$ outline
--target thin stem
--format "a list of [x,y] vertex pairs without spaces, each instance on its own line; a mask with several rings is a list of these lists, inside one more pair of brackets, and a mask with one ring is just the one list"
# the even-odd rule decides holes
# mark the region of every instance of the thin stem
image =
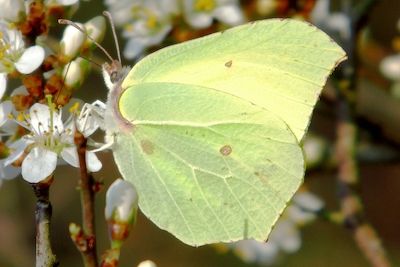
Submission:
[[342,66],[341,78],[337,86],[338,104],[337,108],[338,114],[337,131],[336,154],[338,165],[338,183],[341,212],[344,218],[343,223],[345,227],[352,231],[356,244],[372,266],[379,267],[387,267],[391,266],[380,240],[376,232],[370,224],[366,222],[363,212],[360,197],[355,189],[360,180],[358,164],[356,157],[356,153],[358,129],[354,121],[354,100],[355,88],[357,88],[357,71],[359,63],[356,51],[357,36],[364,25],[374,1],[367,0],[360,4],[352,11],[350,7],[352,6],[349,0],[344,0],[345,11],[351,20],[351,34],[350,38],[344,41],[343,45],[346,50],[348,55],[348,59]]
[[[87,139],[77,130],[74,138],[78,153],[80,166],[80,189],[83,226],[83,235],[80,235],[78,240],[71,232],[71,236],[80,252],[81,252],[85,267],[97,267],[98,265],[96,245],[95,224],[94,199],[95,195],[95,182],[92,176],[87,172],[86,155],[86,151]],[[82,240],[84,240],[83,245],[82,244]]]
[[353,232],[353,236],[358,246],[371,264],[371,266],[380,267],[387,267],[392,266],[386,256],[385,251],[377,234],[373,227],[365,221],[361,202],[355,188],[359,181],[358,165],[355,156],[355,149],[357,141],[357,128],[353,122],[348,102],[341,98],[339,101],[339,119],[337,127],[337,144],[336,148],[338,161],[338,181],[339,195],[341,203],[341,210],[344,217],[344,225]]
[[50,224],[52,212],[52,207],[49,198],[49,191],[52,179],[54,179],[51,177],[42,183],[32,184],[35,195],[37,198],[35,214],[36,228],[36,267],[51,267],[58,266],[58,262],[55,254],[53,253],[50,238]]

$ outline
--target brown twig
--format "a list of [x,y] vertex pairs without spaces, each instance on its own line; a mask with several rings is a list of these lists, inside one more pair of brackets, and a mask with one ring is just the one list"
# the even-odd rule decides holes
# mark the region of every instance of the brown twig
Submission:
[[341,212],[344,218],[344,226],[352,231],[356,243],[371,265],[377,267],[387,267],[391,266],[380,240],[376,232],[370,224],[366,222],[362,208],[362,204],[358,195],[355,189],[359,181],[359,174],[358,163],[356,157],[356,152],[358,128],[354,122],[354,110],[355,91],[357,79],[357,68],[359,64],[356,52],[357,37],[360,31],[365,24],[370,10],[375,1],[371,0],[365,0],[353,10],[348,9],[351,5],[347,2],[347,10],[344,10],[351,20],[351,30],[352,34],[348,40],[343,40],[343,44],[348,55],[348,61],[344,62],[341,69],[341,78],[337,87],[337,107],[338,115],[337,132],[336,155],[338,163],[338,184],[341,207]]
[[52,207],[49,198],[49,192],[50,186],[53,178],[52,176],[42,182],[32,185],[35,195],[37,198],[35,214],[36,226],[36,267],[51,267],[58,266],[58,262],[55,254],[53,253],[50,238],[50,224],[52,212]]
[[82,211],[83,229],[74,224],[75,227],[70,228],[71,239],[74,241],[78,249],[81,253],[85,267],[97,267],[98,263],[96,246],[95,225],[94,200],[95,194],[94,187],[95,189],[95,182],[92,176],[88,173],[86,161],[87,140],[80,131],[76,131],[74,138],[78,153],[80,168],[80,183],[81,203]]
[[359,180],[359,176],[357,162],[355,156],[355,149],[357,132],[357,128],[351,120],[351,115],[347,101],[343,100],[339,100],[339,121],[337,127],[337,143],[336,150],[338,162],[338,181],[339,193],[341,204],[341,211],[344,216],[344,225],[353,232],[354,239],[360,249],[372,265],[378,267],[387,267],[391,266],[387,258],[383,247],[377,234],[371,225],[366,222],[363,214],[362,207],[359,197],[354,189]]

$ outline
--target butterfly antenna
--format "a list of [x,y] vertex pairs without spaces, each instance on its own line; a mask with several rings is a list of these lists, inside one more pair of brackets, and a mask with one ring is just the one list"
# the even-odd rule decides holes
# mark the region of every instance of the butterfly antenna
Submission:
[[100,68],[102,67],[101,64],[100,64],[89,58],[85,57],[81,55],[77,56],[93,64],[94,65],[95,65]]
[[105,55],[109,58],[112,63],[114,59],[111,56],[105,49],[103,46],[102,46],[90,36],[87,34],[86,30],[82,29],[80,26],[73,22],[69,20],[63,19],[59,19],[58,22],[60,24],[73,26],[74,27],[81,32],[86,35],[86,37],[92,41],[96,46],[102,50]]
[[70,68],[71,63],[70,61],[67,65],[67,68],[62,80],[63,82],[61,87],[59,91],[58,91],[54,100],[54,104],[56,104],[58,100],[58,99],[62,93],[62,92],[65,87],[65,83],[66,77]]
[[111,14],[107,11],[103,11],[103,15],[107,17],[110,23],[114,39],[118,57],[120,63],[122,62],[121,59],[120,49],[116,32],[115,27]]

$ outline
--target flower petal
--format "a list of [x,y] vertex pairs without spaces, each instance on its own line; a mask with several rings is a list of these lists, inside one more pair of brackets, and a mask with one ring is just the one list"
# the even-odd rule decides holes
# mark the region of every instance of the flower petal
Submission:
[[13,165],[7,166],[1,166],[1,161],[0,163],[0,183],[2,179],[7,180],[9,180],[14,178],[18,176],[21,172],[21,168],[12,166]]
[[72,5],[78,2],[80,0],[58,0],[57,2],[61,5],[68,6],[68,5]]
[[10,96],[20,95],[24,95],[25,96],[29,95],[29,93],[26,88],[26,87],[21,85],[21,86],[18,87],[13,90]]
[[26,138],[22,138],[14,142],[7,146],[12,150],[12,151],[8,157],[4,159],[4,166],[6,166],[10,165],[19,158],[20,158],[24,151],[27,146],[33,142],[33,141],[25,139]]
[[61,155],[62,159],[72,166],[78,168],[79,168],[79,163],[78,154],[75,146],[71,146],[73,147],[68,147],[63,149],[60,155]]
[[138,57],[142,53],[146,46],[144,41],[138,38],[130,38],[126,44],[123,53],[125,58],[129,59],[133,59]]
[[11,101],[5,101],[2,103],[0,103],[0,126],[1,126],[8,120],[8,116],[11,112],[13,107],[13,105]]
[[25,180],[30,183],[37,183],[45,179],[53,173],[56,167],[57,163],[57,155],[55,152],[44,149],[40,147],[34,147],[30,152],[24,160],[22,164],[22,175]]
[[7,74],[5,73],[0,73],[0,99],[2,98],[4,94],[6,89],[7,79]]
[[306,191],[304,192],[300,192],[294,195],[293,199],[291,200],[297,205],[302,208],[306,210],[316,212],[320,210],[324,205],[323,201],[314,194]]
[[25,14],[25,5],[23,0],[9,0],[7,1],[1,1],[0,18],[6,20],[10,22],[18,22]]
[[88,169],[91,172],[95,172],[99,171],[102,167],[102,163],[101,162],[93,152],[89,151],[87,151],[86,154],[86,161]]
[[[260,264],[268,265],[272,265],[276,260],[279,252],[279,248],[277,244],[273,242],[268,242],[265,244],[262,243],[257,246],[257,262]],[[253,241],[256,242],[258,241]]]
[[31,121],[31,126],[33,129],[37,134],[47,132],[49,132],[49,125],[51,116],[50,114],[50,110],[48,106],[40,103],[36,103],[30,108],[29,113]]
[[286,208],[285,213],[286,215],[287,213],[288,218],[294,222],[299,225],[303,225],[308,223],[312,221],[316,218],[316,214],[312,212],[308,211],[306,211],[300,207],[295,205],[290,205]]
[[205,28],[209,27],[212,23],[213,19],[211,15],[207,13],[191,13],[186,15],[186,20],[189,25],[195,28],[202,29],[200,28]]
[[[74,167],[79,168],[79,160],[77,151],[75,146],[71,147],[68,147],[63,149],[61,153],[61,155],[62,159],[66,161],[69,164]],[[96,172],[100,170],[102,166],[102,164],[94,153],[90,151],[86,151],[86,162],[88,170],[88,171],[92,172]]]
[[19,59],[15,64],[15,66],[18,71],[23,74],[28,74],[32,72],[39,67],[42,63],[44,59],[45,53],[44,49],[40,46],[32,46],[25,50],[21,57]]
[[270,240],[275,242],[280,245],[283,251],[288,253],[292,253],[298,250],[301,246],[301,238],[300,233],[297,227],[293,221],[287,220],[283,219],[283,220],[278,221],[270,235]]
[[238,25],[244,23],[244,17],[242,11],[237,5],[234,4],[218,7],[214,12],[215,17],[220,21],[228,25],[233,26]]

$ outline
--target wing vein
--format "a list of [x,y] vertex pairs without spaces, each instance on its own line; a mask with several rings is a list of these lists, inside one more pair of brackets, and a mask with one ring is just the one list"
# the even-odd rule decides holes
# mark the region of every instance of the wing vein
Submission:
[[[160,181],[163,185],[168,195],[177,209],[180,215],[181,216],[186,227],[189,231],[193,241],[194,239],[195,241],[194,234],[185,217],[181,209],[177,203],[175,199],[169,190],[167,185],[165,183],[158,171],[156,169],[151,161],[145,157],[142,158],[149,163],[152,169]],[[132,137],[134,138],[132,138],[135,143],[137,147],[140,147],[137,142],[136,138]]]

